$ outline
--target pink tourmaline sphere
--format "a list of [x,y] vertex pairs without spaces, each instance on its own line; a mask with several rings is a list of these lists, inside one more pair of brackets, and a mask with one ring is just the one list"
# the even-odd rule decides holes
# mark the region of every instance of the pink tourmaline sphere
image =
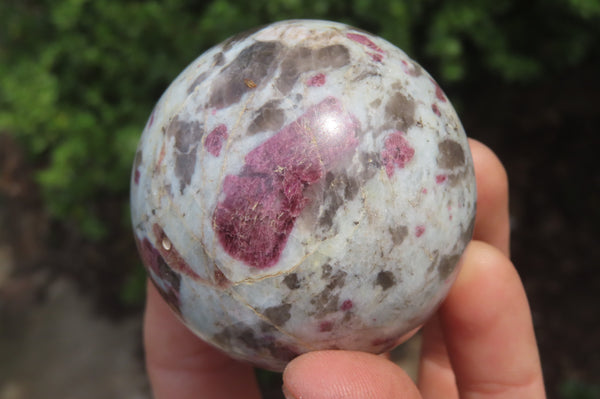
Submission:
[[282,370],[292,358],[307,351],[337,348],[378,353],[391,349],[403,335],[423,323],[445,297],[457,273],[457,263],[472,234],[476,200],[475,180],[467,139],[453,107],[435,81],[402,51],[380,38],[346,25],[323,21],[284,21],[232,38],[202,54],[179,75],[160,99],[144,130],[133,168],[131,198],[134,235],[150,278],[180,319],[198,336],[236,358],[273,370]]

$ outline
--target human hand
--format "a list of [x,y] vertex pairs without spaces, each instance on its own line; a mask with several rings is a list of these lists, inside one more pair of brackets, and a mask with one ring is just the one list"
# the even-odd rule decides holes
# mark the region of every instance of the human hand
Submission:
[[[518,274],[509,259],[508,181],[501,163],[489,149],[479,142],[470,140],[475,167],[478,193],[477,212],[473,241],[466,249],[458,278],[438,312],[423,328],[423,340],[418,385],[414,384],[403,370],[382,356],[353,351],[321,351],[304,354],[293,360],[283,373],[284,390],[288,398],[307,399],[346,398],[521,398],[536,399],[545,397],[541,367],[528,302]],[[199,339],[178,321],[153,286],[149,284],[144,326],[144,340],[148,372],[155,398],[260,398],[252,367],[234,360]]]

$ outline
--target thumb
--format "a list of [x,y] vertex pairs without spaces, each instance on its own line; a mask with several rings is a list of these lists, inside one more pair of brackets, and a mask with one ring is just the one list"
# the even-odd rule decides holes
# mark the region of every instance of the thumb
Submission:
[[344,351],[318,351],[305,354],[293,360],[286,368],[283,375],[283,388],[286,399],[336,399],[340,398],[357,399],[412,399],[421,398],[417,388],[408,375],[399,367],[383,357],[367,353]]

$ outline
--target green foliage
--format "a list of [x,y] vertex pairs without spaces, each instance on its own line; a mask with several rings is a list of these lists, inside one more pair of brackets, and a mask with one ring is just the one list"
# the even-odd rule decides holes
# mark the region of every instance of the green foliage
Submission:
[[590,60],[597,62],[600,49],[600,0],[271,0],[215,0],[203,2],[188,0],[141,1],[39,0],[1,0],[0,5],[0,132],[8,132],[19,138],[38,170],[37,178],[42,189],[48,210],[56,217],[73,222],[90,238],[103,238],[108,232],[100,209],[111,200],[126,202],[132,160],[137,140],[152,107],[172,79],[202,51],[235,33],[257,25],[290,18],[330,19],[348,23],[382,35],[421,62],[442,82],[460,84],[473,82],[484,77],[519,82],[547,79]]
[[600,398],[600,386],[598,385],[587,384],[580,381],[574,380],[568,380],[562,384],[560,388],[560,392],[561,398],[566,399],[596,399]]
[[124,281],[123,281],[119,291],[120,303],[126,306],[133,307],[140,307],[143,305],[146,291],[146,285],[147,277],[146,272],[142,265],[138,264],[127,276]]

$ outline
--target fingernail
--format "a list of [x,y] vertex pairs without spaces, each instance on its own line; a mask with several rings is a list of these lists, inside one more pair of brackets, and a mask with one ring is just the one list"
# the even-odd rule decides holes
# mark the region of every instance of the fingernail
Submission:
[[286,387],[284,384],[282,387],[282,391],[285,398],[286,399],[297,399]]

